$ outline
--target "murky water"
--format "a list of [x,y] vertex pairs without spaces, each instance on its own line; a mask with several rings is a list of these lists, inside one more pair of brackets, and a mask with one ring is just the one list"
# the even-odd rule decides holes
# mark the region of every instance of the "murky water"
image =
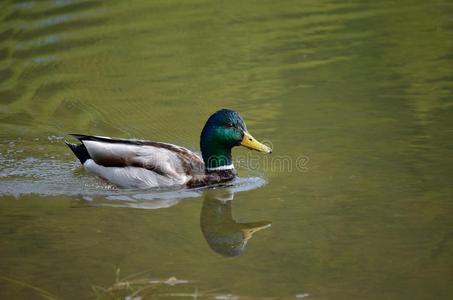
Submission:
[[[449,1],[160,1],[4,1],[0,5],[0,298],[5,299],[132,299],[198,297],[225,299],[297,298],[318,299],[450,299],[453,289],[453,35],[453,3]],[[225,106],[241,112],[253,136],[273,142],[274,154],[269,158],[239,148],[233,152],[241,176],[229,186],[206,190],[174,190],[152,191],[118,190],[85,173],[61,140],[70,132],[172,142],[197,151],[200,132],[209,114]]]

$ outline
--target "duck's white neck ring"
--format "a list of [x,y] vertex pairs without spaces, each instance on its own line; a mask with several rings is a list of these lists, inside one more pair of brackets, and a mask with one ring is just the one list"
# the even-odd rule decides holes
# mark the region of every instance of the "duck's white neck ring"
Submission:
[[209,171],[214,171],[229,170],[234,169],[234,165],[232,164],[228,165],[227,165],[216,167],[211,168],[207,167],[206,170]]

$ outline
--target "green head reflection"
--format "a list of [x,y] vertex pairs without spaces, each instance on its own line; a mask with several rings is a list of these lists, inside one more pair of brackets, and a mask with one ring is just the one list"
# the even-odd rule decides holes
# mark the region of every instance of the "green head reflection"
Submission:
[[271,221],[261,221],[246,223],[240,223],[235,221],[232,214],[232,210],[234,193],[228,189],[221,188],[209,190],[204,193],[204,199],[200,216],[200,224],[202,232],[211,249],[224,256],[231,257],[241,255],[244,251],[248,242],[256,232],[271,226]]

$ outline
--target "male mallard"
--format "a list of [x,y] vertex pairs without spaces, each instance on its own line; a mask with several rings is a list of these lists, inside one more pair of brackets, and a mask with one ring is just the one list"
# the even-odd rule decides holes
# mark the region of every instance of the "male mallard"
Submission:
[[115,139],[106,137],[77,134],[70,134],[82,143],[77,145],[65,142],[70,148],[86,169],[95,174],[120,187],[133,188],[145,188],[179,186],[184,186],[190,188],[210,185],[232,180],[236,175],[236,171],[232,162],[231,149],[235,146],[242,145],[248,148],[262,152],[271,153],[271,149],[265,145],[255,140],[248,132],[244,120],[237,112],[227,109],[222,109],[210,116],[201,132],[200,143],[202,159],[190,150],[173,144],[141,140]]

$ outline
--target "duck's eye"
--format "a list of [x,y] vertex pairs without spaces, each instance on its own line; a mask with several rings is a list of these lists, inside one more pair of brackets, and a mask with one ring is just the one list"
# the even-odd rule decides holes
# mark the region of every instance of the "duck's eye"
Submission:
[[234,124],[233,123],[229,123],[225,125],[225,127],[230,128],[234,127]]

